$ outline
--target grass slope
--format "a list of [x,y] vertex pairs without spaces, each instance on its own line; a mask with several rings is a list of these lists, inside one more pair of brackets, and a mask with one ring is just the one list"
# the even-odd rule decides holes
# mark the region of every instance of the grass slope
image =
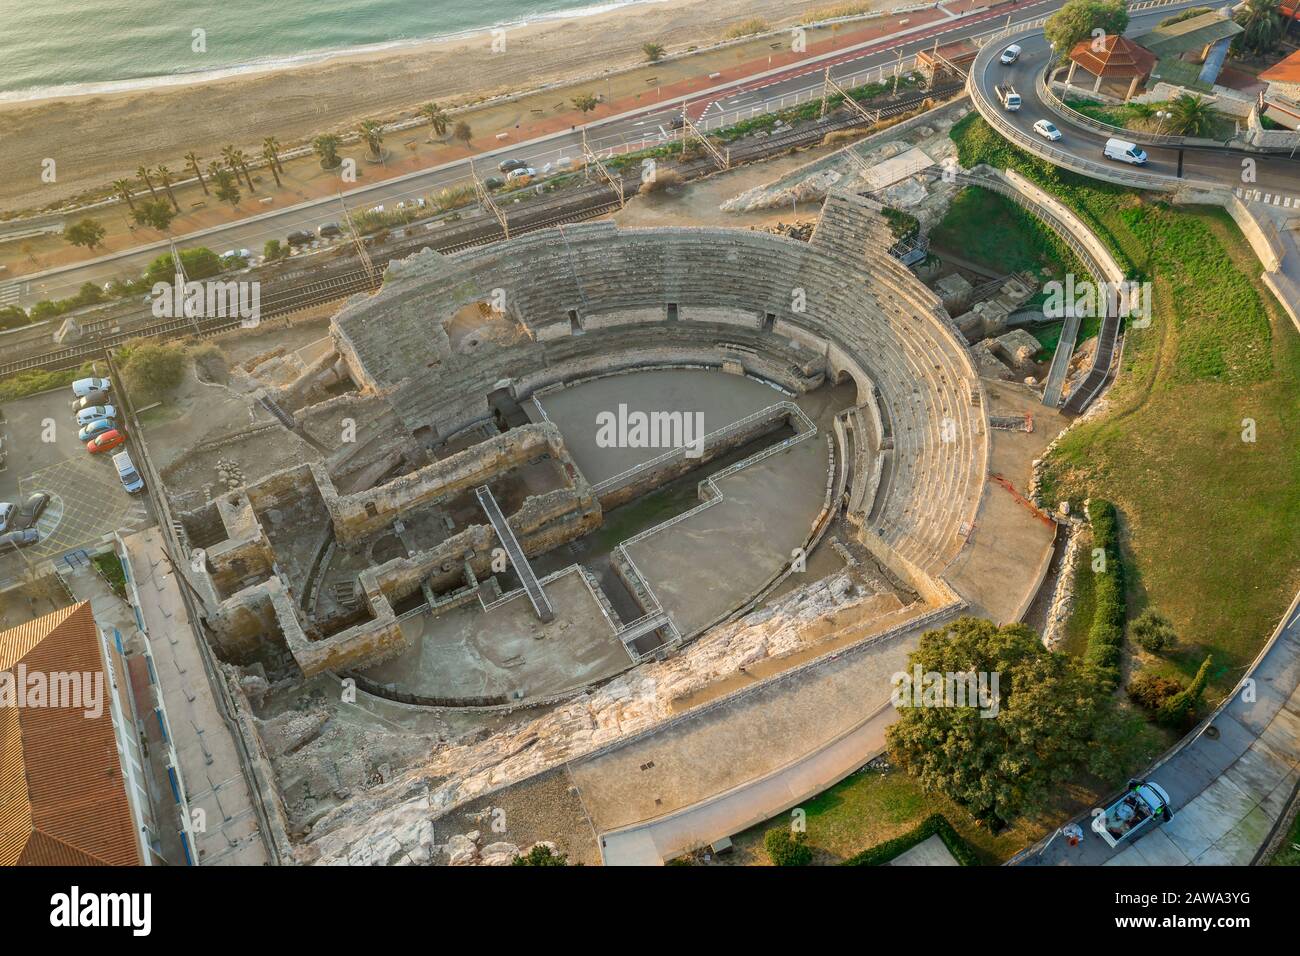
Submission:
[[[1109,395],[1109,410],[1066,434],[1047,461],[1043,489],[1050,506],[1067,497],[1077,506],[1089,493],[1107,497],[1120,508],[1131,616],[1152,604],[1172,620],[1181,639],[1170,658],[1172,667],[1189,678],[1207,652],[1216,657],[1210,699],[1225,692],[1255,656],[1300,584],[1300,335],[1259,279],[1261,266],[1230,217],[1219,208],[1171,206],[1157,199],[1053,169],[1011,147],[974,114],[952,129],[964,167],[980,162],[1014,168],[1060,195],[1120,257],[1129,275],[1153,281],[1152,327],[1126,333],[1122,372]],[[1255,441],[1242,441],[1246,420],[1254,422]]]

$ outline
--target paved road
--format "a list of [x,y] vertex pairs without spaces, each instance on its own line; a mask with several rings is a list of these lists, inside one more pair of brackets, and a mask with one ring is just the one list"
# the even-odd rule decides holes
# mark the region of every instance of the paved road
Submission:
[[[1024,51],[1015,65],[1003,66],[994,59],[980,75],[973,78],[990,102],[997,102],[994,86],[1009,80],[1022,97],[1022,108],[1016,112],[1002,114],[1007,120],[1031,138],[1033,123],[1042,118],[1052,122],[1063,132],[1063,139],[1050,145],[1088,162],[1107,162],[1121,175],[1129,168],[1102,157],[1106,134],[1083,127],[1069,125],[1039,99],[1035,82],[1047,64],[1051,52],[1043,33],[1035,32],[1014,39]],[[1293,159],[1283,155],[1245,154],[1238,150],[1207,148],[1173,148],[1148,146],[1149,163],[1139,171],[1194,180],[1208,180],[1229,187],[1242,187],[1243,160],[1248,158],[1254,162],[1257,181],[1251,186],[1274,195],[1290,196],[1300,201],[1300,157]],[[1165,6],[1153,12],[1133,16],[1126,34],[1133,36],[1148,32],[1162,19],[1182,9],[1203,5],[1197,2]],[[1180,151],[1182,155],[1181,173],[1179,168]]]
[[[874,70],[890,77],[901,52],[905,69],[918,51],[1002,29],[1009,20],[1029,19],[1056,10],[1065,0],[1035,0],[973,13],[920,28],[905,28],[905,32],[691,96],[690,113],[696,121],[717,121],[740,110],[765,111],[803,96],[802,102],[822,87],[823,70],[830,65],[832,78],[843,81]],[[136,275],[167,246],[165,242],[16,280],[17,284],[0,281],[0,304],[15,301],[27,307],[38,301],[70,296],[86,281],[98,284]],[[205,245],[219,252],[237,247],[260,251],[267,239],[280,238],[297,229],[310,230],[343,217],[338,198],[316,200],[185,237],[180,246]],[[469,160],[460,160],[345,193],[348,208],[367,208],[380,203],[390,206],[453,184],[468,183]],[[589,142],[599,152],[668,137],[671,123],[681,115],[679,102],[630,112],[587,126]],[[562,156],[574,158],[581,156],[581,132],[564,132],[493,150],[474,159],[481,175],[488,175],[503,156],[522,158],[538,169]]]
[[1250,865],[1269,839],[1274,827],[1295,794],[1300,773],[1300,598],[1298,594],[1251,672],[1250,695],[1239,689],[1179,749],[1163,758],[1144,777],[1166,789],[1174,812],[1170,821],[1112,849],[1090,829],[1091,815],[1084,815],[1074,821],[1085,831],[1082,842],[1072,848],[1062,836],[1020,854],[1013,862],[1023,865]]

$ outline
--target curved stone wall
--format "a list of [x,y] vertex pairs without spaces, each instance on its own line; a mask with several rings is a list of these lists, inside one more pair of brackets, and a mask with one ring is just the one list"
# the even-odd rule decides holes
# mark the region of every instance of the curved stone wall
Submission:
[[[935,295],[888,255],[888,228],[864,199],[832,196],[814,241],[806,243],[758,232],[715,228],[620,229],[606,222],[557,228],[446,257],[427,251],[391,266],[382,292],[353,302],[335,318],[334,337],[358,384],[386,394],[409,425],[448,433],[468,394],[476,400],[508,378],[521,398],[555,378],[556,367],[593,373],[603,364],[626,363],[628,347],[640,347],[640,364],[663,363],[657,352],[683,340],[710,345],[749,367],[774,355],[808,357],[810,374],[815,364],[856,375],[860,391],[874,384],[892,466],[882,480],[870,530],[925,574],[937,574],[962,550],[984,482],[987,443],[978,377]],[[496,302],[527,333],[516,342],[467,356],[451,351],[441,322],[473,302]]]

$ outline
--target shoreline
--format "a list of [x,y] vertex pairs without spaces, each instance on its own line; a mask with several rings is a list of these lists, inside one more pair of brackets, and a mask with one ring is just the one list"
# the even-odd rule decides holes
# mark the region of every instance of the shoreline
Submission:
[[[570,113],[568,97],[580,91],[606,96],[630,69],[652,68],[665,84],[677,81],[696,56],[711,60],[722,70],[741,50],[714,50],[730,25],[759,17],[778,30],[796,23],[806,11],[826,7],[828,0],[659,0],[651,3],[621,4],[602,13],[532,21],[509,32],[505,52],[492,53],[485,33],[476,40],[436,39],[370,53],[339,53],[308,64],[150,88],[49,99],[0,102],[0,141],[5,141],[10,167],[25,173],[0,181],[0,210],[11,214],[35,215],[102,196],[113,179],[130,175],[140,166],[168,165],[174,172],[185,168],[184,154],[193,150],[207,163],[231,144],[257,155],[265,137],[275,136],[285,149],[306,144],[324,132],[353,132],[363,119],[388,123],[411,116],[421,102],[436,101],[449,110],[496,102],[473,126],[479,142],[531,122]],[[580,87],[521,109],[510,102],[517,95],[572,84]],[[651,67],[640,48],[649,41],[663,45],[669,58]],[[58,181],[48,183],[39,173],[48,157],[57,161]],[[898,0],[878,0],[878,9],[889,9]],[[697,55],[676,57],[699,47]]]
[[670,3],[674,0],[610,0],[564,10],[536,14],[446,33],[419,37],[406,37],[342,47],[321,49],[254,59],[213,68],[184,70],[120,79],[42,86],[32,86],[14,90],[0,90],[0,109],[9,106],[38,106],[45,103],[89,97],[136,93],[167,89],[182,89],[188,86],[256,75],[303,69],[341,59],[419,52],[421,48],[464,42],[491,35],[494,30],[523,30],[560,22],[628,11],[643,5]]

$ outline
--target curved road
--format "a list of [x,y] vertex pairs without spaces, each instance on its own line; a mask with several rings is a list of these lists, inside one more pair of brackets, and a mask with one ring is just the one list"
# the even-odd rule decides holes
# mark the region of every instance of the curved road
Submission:
[[[998,51],[1015,41],[1024,51],[1015,65],[1002,66],[995,56],[986,68],[971,77],[980,90],[975,91],[996,106],[995,85],[1010,81],[1022,98],[1022,108],[1015,112],[1000,111],[1001,117],[1044,148],[1050,147],[1090,163],[1106,163],[1117,178],[1129,173],[1162,175],[1174,179],[1209,182],[1228,188],[1242,187],[1243,160],[1250,157],[1255,163],[1256,182],[1247,185],[1266,193],[1293,198],[1293,205],[1300,200],[1300,160],[1277,154],[1248,153],[1224,148],[1144,146],[1150,160],[1145,167],[1133,167],[1103,158],[1102,153],[1107,134],[1085,127],[1070,125],[1040,100],[1036,82],[1046,67],[1051,51],[1041,30],[996,41]],[[1150,31],[1160,20],[1180,10],[1204,4],[1183,2],[1132,16],[1127,35],[1134,36]],[[1041,118],[1053,122],[1063,134],[1062,139],[1050,144],[1032,131],[1033,123]],[[1042,150],[1039,155],[1058,166],[1062,163]],[[1088,75],[1078,71],[1075,77],[1085,83]]]

